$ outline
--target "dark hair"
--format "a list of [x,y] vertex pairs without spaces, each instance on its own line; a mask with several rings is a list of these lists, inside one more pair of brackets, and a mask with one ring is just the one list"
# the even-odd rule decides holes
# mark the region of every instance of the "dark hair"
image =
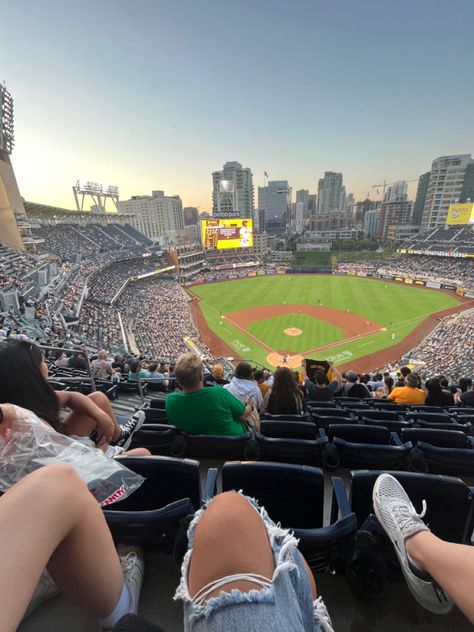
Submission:
[[411,373],[411,369],[409,367],[405,366],[400,368],[400,373],[405,377]]
[[458,385],[461,392],[465,392],[469,390],[471,388],[472,384],[472,380],[473,379],[464,377],[459,379]]
[[262,370],[258,369],[255,369],[253,375],[254,375],[254,379],[258,381],[259,379],[263,379],[264,375]]
[[150,372],[154,372],[157,371],[158,367],[158,364],[154,362],[152,363],[150,363],[149,368]]
[[294,376],[292,371],[286,367],[278,367],[274,375],[274,378],[269,397],[267,411],[271,414],[297,414],[306,408],[305,402]]
[[59,403],[54,391],[44,378],[40,370],[40,366],[43,360],[43,355],[39,347],[33,342],[11,340],[0,345],[0,403],[10,403],[32,411],[40,418],[52,425],[56,430],[60,431]]
[[139,365],[140,364],[136,361],[133,361],[129,366],[129,371],[133,374],[137,373]]
[[328,381],[326,375],[324,371],[317,370],[314,374],[314,382],[319,385],[326,385]]
[[389,394],[392,390],[394,385],[394,378],[389,375],[388,375],[384,378],[384,382]]
[[234,374],[236,378],[251,380],[253,376],[252,375],[252,368],[250,364],[245,362],[240,362],[237,366]]

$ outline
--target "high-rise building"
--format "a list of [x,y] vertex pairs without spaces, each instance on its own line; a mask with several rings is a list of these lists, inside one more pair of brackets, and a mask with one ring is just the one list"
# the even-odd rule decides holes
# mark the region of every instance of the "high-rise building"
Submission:
[[317,194],[309,194],[308,199],[308,210],[309,216],[316,214],[317,210],[318,203],[317,200]]
[[442,156],[435,159],[432,164],[421,220],[421,227],[422,231],[434,229],[445,225],[449,206],[461,200],[462,195],[466,196],[466,188],[474,187],[469,184],[473,175],[472,166],[474,162],[470,154]]
[[212,195],[213,203],[212,212],[214,217],[229,218],[254,218],[254,196],[253,177],[250,168],[243,168],[239,162],[233,161],[223,164],[223,171],[217,171],[212,174],[213,184],[213,191]]
[[182,203],[181,199],[178,195],[170,196],[165,196],[163,191],[152,191],[152,196],[134,196],[129,200],[118,202],[118,212],[133,215],[131,222],[134,227],[152,239],[165,243],[176,239],[178,231],[184,229],[184,220]]
[[406,200],[407,198],[408,185],[406,181],[398,181],[387,187],[384,197],[384,202],[391,202],[396,201],[402,199]]
[[389,202],[384,202],[380,203],[380,209],[376,234],[377,240],[381,242],[387,241],[388,237],[388,230],[390,225],[399,225],[410,224],[411,222],[413,206],[413,202],[407,200],[405,195],[405,199],[401,198],[397,200]]
[[302,189],[296,191],[296,204],[301,203],[303,204],[303,219],[309,218],[309,190]]
[[199,212],[198,208],[194,207],[184,207],[183,210],[184,224],[187,228],[187,226],[194,226],[198,224],[199,218]]
[[[265,231],[271,234],[283,234],[286,230],[287,224],[290,220],[291,208],[291,188],[286,180],[280,181],[269,181],[266,187],[258,187],[258,204],[259,210],[264,211]],[[263,230],[262,225],[259,230]]]
[[0,84],[0,243],[18,249],[24,248],[16,222],[15,213],[25,215],[23,203],[18,187],[10,158],[14,145],[14,119],[13,100],[10,94],[6,89],[4,85]]
[[318,202],[317,213],[341,212],[345,210],[345,203],[346,191],[343,182],[343,177],[342,173],[330,172],[325,172],[324,177],[318,181]]
[[364,230],[369,238],[375,237],[377,233],[380,212],[380,208],[374,208],[366,211],[364,215],[364,222],[363,224]]
[[413,217],[412,219],[414,224],[420,224],[422,218],[430,177],[430,172],[426,172],[419,177],[416,196],[413,209]]

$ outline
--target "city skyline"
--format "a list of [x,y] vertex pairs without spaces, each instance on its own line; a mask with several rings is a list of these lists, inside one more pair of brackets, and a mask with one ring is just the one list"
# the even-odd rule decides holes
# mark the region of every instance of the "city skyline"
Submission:
[[[394,8],[369,0],[357,4],[344,0],[336,7],[320,6],[305,0],[289,5],[282,0],[264,0],[256,6],[247,0],[228,7],[210,0],[198,4],[185,0],[178,7],[144,0],[133,7],[124,1],[95,3],[85,0],[74,16],[59,0],[46,0],[40,6],[22,0],[2,6],[5,28],[0,73],[15,101],[16,146],[11,158],[22,195],[28,200],[74,208],[72,187],[78,178],[119,185],[121,200],[159,188],[182,197],[184,206],[199,206],[201,212],[212,209],[212,174],[230,160],[251,168],[255,190],[264,184],[264,171],[271,180],[287,180],[294,191],[307,188],[313,195],[325,171],[343,172],[345,189],[359,200],[370,194],[371,199],[380,199],[372,184],[416,179],[430,168],[434,157],[473,152],[474,120],[469,111],[474,89],[465,79],[469,74],[474,45],[469,32],[474,12],[469,0],[456,0],[449,7],[438,1],[422,0],[415,5],[404,0]],[[89,26],[92,15],[96,24],[108,25],[103,34]],[[416,182],[409,185],[409,199],[415,199]],[[462,40],[462,48],[452,45]]]

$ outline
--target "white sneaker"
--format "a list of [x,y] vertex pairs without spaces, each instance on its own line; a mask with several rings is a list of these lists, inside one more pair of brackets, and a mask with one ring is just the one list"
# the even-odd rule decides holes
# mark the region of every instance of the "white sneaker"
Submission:
[[117,550],[124,576],[124,580],[128,587],[130,593],[131,601],[130,613],[137,614],[140,595],[144,577],[144,553],[142,547],[129,545],[119,544]]
[[132,440],[133,434],[141,428],[145,420],[145,414],[143,410],[137,410],[128,422],[121,427],[121,435],[119,439],[114,443],[121,448],[126,451],[130,445]]
[[376,516],[392,542],[408,587],[417,601],[426,609],[437,614],[444,614],[450,611],[453,606],[453,602],[437,583],[423,570],[410,559],[405,548],[405,540],[416,533],[430,530],[421,519],[426,513],[426,501],[423,499],[423,509],[421,514],[417,514],[415,509],[404,489],[394,477],[388,474],[383,474],[378,477],[373,489],[373,503]]

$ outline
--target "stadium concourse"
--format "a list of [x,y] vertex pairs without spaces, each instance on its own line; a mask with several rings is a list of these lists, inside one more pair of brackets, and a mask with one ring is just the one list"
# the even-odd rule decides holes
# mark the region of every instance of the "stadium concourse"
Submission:
[[[399,571],[391,546],[372,515],[372,489],[378,473],[391,470],[404,484],[418,511],[426,499],[428,524],[440,538],[472,546],[474,461],[473,353],[474,316],[472,310],[445,317],[398,362],[358,375],[347,366],[342,376],[331,366],[297,384],[290,372],[274,372],[265,367],[251,366],[249,377],[241,377],[247,369],[235,365],[206,346],[193,319],[189,294],[183,289],[173,255],[129,227],[90,225],[42,225],[32,229],[27,253],[0,247],[0,351],[14,341],[35,341],[43,345],[51,385],[57,393],[89,395],[97,391],[110,402],[119,424],[126,424],[137,408],[144,411],[145,424],[134,433],[131,447],[147,448],[155,457],[128,457],[128,467],[142,473],[147,480],[131,497],[104,512],[115,539],[145,546],[146,555],[145,579],[138,612],[168,632],[182,629],[182,608],[171,599],[179,579],[179,553],[171,554],[181,519],[200,507],[201,494],[236,488],[260,499],[274,519],[295,531],[331,615],[335,630],[373,629],[390,632],[402,629],[467,631],[471,626],[458,608],[441,617],[425,610],[411,597]],[[172,418],[171,403],[178,387],[175,370],[179,355],[190,350],[203,359],[206,388],[219,390],[222,386],[238,396],[257,389],[262,393],[261,423],[242,427],[240,436],[196,434]],[[399,253],[381,265],[346,263],[333,272],[376,276],[395,282],[398,277],[464,295],[469,302],[474,288],[472,260],[425,254]],[[72,632],[94,629],[95,623],[58,596],[46,601],[21,624],[21,632],[67,628]],[[187,283],[244,278],[262,273],[286,272],[268,261],[236,256],[232,269],[212,270],[196,248],[198,264],[186,278]],[[287,375],[301,405],[291,414],[277,398],[280,375]],[[472,232],[463,233],[459,248],[473,241]],[[188,422],[206,423],[206,416]]]

